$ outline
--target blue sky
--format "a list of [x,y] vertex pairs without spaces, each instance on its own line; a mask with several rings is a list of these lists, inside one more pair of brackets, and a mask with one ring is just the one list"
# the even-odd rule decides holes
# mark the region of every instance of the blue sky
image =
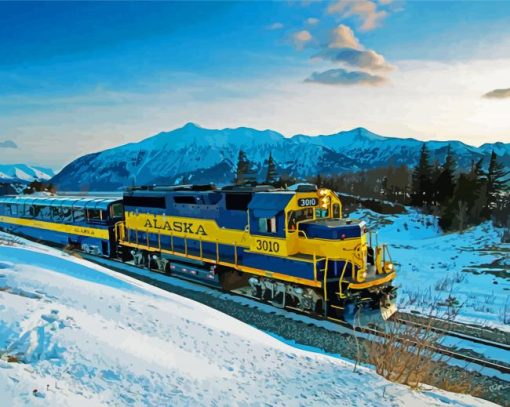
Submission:
[[207,127],[249,126],[276,129],[289,136],[297,133],[326,134],[362,125],[380,134],[427,139],[460,139],[471,144],[510,140],[510,122],[505,118],[510,108],[510,92],[490,92],[510,88],[510,1],[455,1],[341,0],[329,2],[253,2],[134,2],[82,3],[36,2],[0,3],[0,161],[7,163],[22,162],[52,166],[57,169],[78,156],[142,138],[193,121]]

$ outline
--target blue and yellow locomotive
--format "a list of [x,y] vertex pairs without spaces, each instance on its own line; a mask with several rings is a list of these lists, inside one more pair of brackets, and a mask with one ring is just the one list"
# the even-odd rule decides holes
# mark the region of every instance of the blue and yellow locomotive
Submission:
[[271,187],[228,187],[218,190],[211,186],[133,187],[124,193],[124,220],[117,223],[115,230],[118,251],[123,260],[133,259],[135,264],[219,287],[242,294],[269,301],[275,305],[324,315],[329,318],[346,320],[353,323],[357,315],[362,318],[375,312],[385,319],[395,312],[393,280],[396,274],[386,246],[371,245],[371,235],[363,221],[342,218],[342,207],[338,196],[332,191],[305,184],[293,190],[277,190]]

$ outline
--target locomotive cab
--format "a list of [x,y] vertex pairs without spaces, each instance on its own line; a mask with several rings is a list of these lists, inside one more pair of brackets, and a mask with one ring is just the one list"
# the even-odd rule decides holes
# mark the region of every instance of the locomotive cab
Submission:
[[312,255],[315,259],[320,258],[324,259],[324,279],[339,278],[339,283],[329,296],[340,300],[342,318],[353,324],[357,322],[364,325],[374,319],[386,319],[396,311],[394,289],[389,283],[395,276],[394,266],[386,246],[379,246],[363,220],[342,218],[340,201],[335,193],[325,188],[314,192],[298,193],[294,201],[287,208],[287,234],[297,240],[296,249],[298,253]]

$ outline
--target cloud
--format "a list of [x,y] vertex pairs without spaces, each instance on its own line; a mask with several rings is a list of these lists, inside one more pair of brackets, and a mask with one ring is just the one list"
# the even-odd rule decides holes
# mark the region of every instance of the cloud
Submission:
[[305,30],[300,31],[296,32],[292,36],[294,44],[298,49],[303,49],[303,48],[307,42],[308,43],[312,38],[312,36],[309,31]]
[[331,41],[328,46],[330,48],[346,48],[361,49],[362,47],[351,28],[342,24],[332,30],[331,35]]
[[323,50],[314,56],[314,57],[345,64],[349,66],[374,71],[390,71],[394,68],[384,60],[386,59],[380,54],[372,50],[361,50],[349,48],[335,49],[328,48]]
[[361,71],[348,71],[339,67],[338,69],[332,69],[322,72],[314,72],[309,78],[305,79],[305,82],[318,83],[329,85],[345,86],[354,85],[362,85],[377,86],[386,82],[386,80],[383,76],[374,75]]
[[378,9],[378,4],[373,1],[367,0],[352,1],[348,0],[339,0],[329,6],[327,10],[329,14],[338,14],[343,18],[347,18],[353,16],[357,16],[362,22],[360,29],[362,31],[369,31],[380,26],[382,21],[388,14],[386,11]]
[[267,26],[266,25],[266,29],[271,30],[278,30],[283,28],[284,26],[284,24],[280,22],[276,22],[271,24]]
[[0,148],[11,148],[15,149],[18,148],[17,144],[11,140],[7,140],[3,141],[0,141]]
[[496,89],[489,92],[483,95],[483,97],[487,98],[496,99],[501,99],[510,98],[510,88],[506,89]]
[[319,58],[330,61],[344,64],[353,67],[375,71],[388,71],[394,68],[387,63],[382,55],[372,50],[366,50],[356,37],[352,29],[346,25],[342,24],[332,30],[330,42],[326,47],[312,57]]
[[317,18],[310,17],[305,20],[305,23],[311,25],[315,25],[319,23],[321,21]]
[[392,0],[378,0],[379,3],[383,5],[387,5],[392,3],[394,1]]

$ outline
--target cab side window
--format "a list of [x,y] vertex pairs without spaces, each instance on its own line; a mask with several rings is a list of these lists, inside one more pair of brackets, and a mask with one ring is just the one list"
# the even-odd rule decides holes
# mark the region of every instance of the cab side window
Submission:
[[276,220],[275,216],[270,218],[259,218],[259,232],[262,233],[276,233]]

